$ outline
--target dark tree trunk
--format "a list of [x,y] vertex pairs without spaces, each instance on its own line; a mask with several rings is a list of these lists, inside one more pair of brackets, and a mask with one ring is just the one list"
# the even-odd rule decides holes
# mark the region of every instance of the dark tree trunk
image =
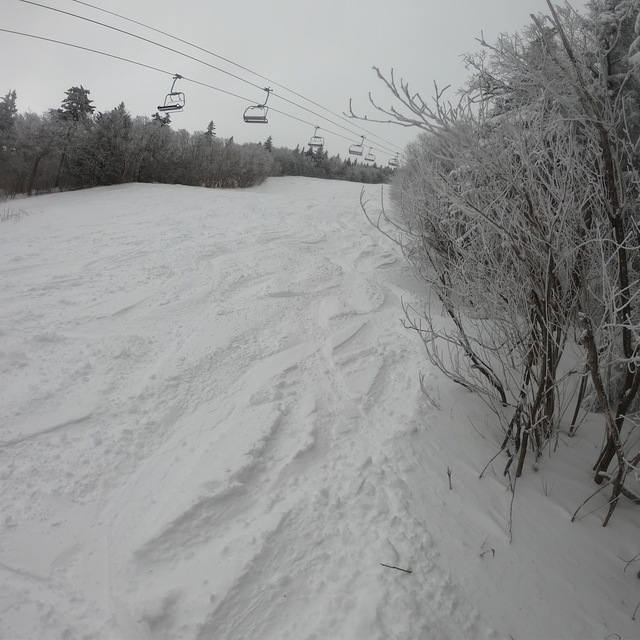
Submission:
[[33,187],[37,174],[38,167],[41,160],[45,155],[41,154],[36,157],[34,162],[27,186],[26,191],[28,196],[32,196]]

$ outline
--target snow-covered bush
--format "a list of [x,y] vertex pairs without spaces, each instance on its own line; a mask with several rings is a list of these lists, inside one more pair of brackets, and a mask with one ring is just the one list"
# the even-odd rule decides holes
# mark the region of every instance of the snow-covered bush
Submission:
[[[483,52],[466,57],[472,78],[455,105],[439,92],[429,104],[403,82],[377,73],[402,106],[382,111],[397,123],[421,128],[424,132],[407,150],[405,165],[393,188],[393,210],[386,218],[400,230],[400,241],[410,262],[437,297],[442,316],[432,311],[407,309],[407,325],[419,332],[431,360],[454,380],[481,394],[502,420],[505,436],[502,447],[508,455],[505,473],[516,460],[515,475],[520,476],[528,451],[533,451],[536,461],[564,427],[573,433],[589,383],[605,416],[606,442],[595,468],[595,482],[610,481],[614,488],[607,522],[624,487],[624,479],[637,455],[635,439],[627,437],[639,420],[633,412],[640,388],[640,298],[639,243],[640,158],[636,146],[640,125],[640,85],[634,58],[640,31],[640,1],[593,1],[587,16],[549,4],[549,15],[534,17],[532,25],[518,36],[503,36],[492,46],[482,40]],[[567,344],[582,346],[585,361],[581,370],[567,370],[564,357]],[[612,474],[607,471],[615,458],[619,469]],[[560,424],[564,415],[573,416],[572,424]]]

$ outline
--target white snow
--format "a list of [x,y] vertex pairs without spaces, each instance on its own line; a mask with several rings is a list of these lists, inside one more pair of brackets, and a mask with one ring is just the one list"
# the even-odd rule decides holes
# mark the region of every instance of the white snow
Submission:
[[[419,306],[427,293],[412,277],[396,247],[368,224],[357,203],[362,185],[300,178],[272,178],[258,188],[228,191],[161,185],[129,185],[45,196],[0,204],[0,213],[18,212],[0,226],[0,638],[131,638],[241,640],[397,640],[461,638],[638,638],[640,625],[631,618],[640,597],[637,562],[625,564],[640,551],[638,507],[622,501],[607,529],[601,526],[607,495],[595,497],[580,513],[601,509],[571,524],[570,516],[592,490],[589,468],[598,452],[601,422],[598,416],[519,481],[513,508],[513,542],[508,537],[510,498],[499,457],[481,481],[477,476],[499,446],[501,435],[480,400],[442,377],[425,359],[418,336],[402,327],[400,298]],[[420,372],[439,410],[419,391]],[[374,207],[381,188],[366,187]]]

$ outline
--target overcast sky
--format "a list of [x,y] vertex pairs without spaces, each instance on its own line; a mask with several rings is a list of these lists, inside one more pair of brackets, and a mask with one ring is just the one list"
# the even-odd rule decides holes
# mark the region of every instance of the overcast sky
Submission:
[[[547,10],[545,0],[180,0],[169,2],[154,0],[91,0],[87,2],[188,41],[271,79],[273,83],[182,43],[72,0],[36,0],[41,4],[99,21],[170,47],[250,81],[259,89],[199,62],[116,31],[17,0],[0,0],[3,9],[0,27],[72,43],[123,57],[246,97],[247,101],[184,80],[175,86],[186,94],[186,110],[172,115],[172,127],[202,132],[212,119],[221,138],[233,137],[238,142],[264,141],[270,134],[276,146],[305,146],[318,124],[330,155],[346,156],[349,144],[366,135],[380,160],[386,163],[396,146],[403,148],[418,132],[396,126],[344,121],[278,86],[282,85],[339,115],[348,110],[350,97],[357,112],[374,118],[376,114],[368,101],[369,90],[380,104],[388,108],[393,99],[371,69],[374,65],[408,79],[412,89],[429,98],[433,93],[433,83],[462,87],[467,76],[461,55],[480,48],[475,39],[482,33],[491,42],[502,32],[512,33],[530,23],[530,14]],[[122,61],[55,44],[0,32],[0,94],[16,89],[19,110],[40,112],[59,106],[66,90],[75,84],[89,89],[97,110],[108,111],[123,101],[132,115],[152,115],[171,87],[171,76]],[[270,85],[275,91],[268,104],[305,122],[270,111],[268,124],[245,124],[241,117],[250,102],[261,103],[266,95],[260,88]],[[283,97],[308,108],[315,114],[283,101]],[[360,131],[362,126],[385,141]],[[585,2],[575,1],[573,7],[582,8]]]

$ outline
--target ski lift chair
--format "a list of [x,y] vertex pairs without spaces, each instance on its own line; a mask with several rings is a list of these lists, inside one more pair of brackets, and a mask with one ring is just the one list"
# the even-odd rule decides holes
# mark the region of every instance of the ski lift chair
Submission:
[[364,159],[367,162],[375,162],[375,156],[372,152],[371,150],[372,148],[370,147],[368,152]]
[[267,115],[269,109],[266,105],[271,91],[273,90],[269,88],[264,88],[268,95],[264,103],[248,107],[244,112],[243,117],[245,123],[268,123]]
[[174,91],[175,84],[178,79],[182,79],[182,75],[176,74],[174,77],[170,92],[166,96],[164,100],[164,104],[157,107],[158,112],[179,112],[183,110],[186,102],[184,93],[180,92]]
[[358,156],[362,156],[364,153],[364,142],[365,138],[363,135],[361,138],[361,142],[358,144],[354,144],[349,147],[349,154]]
[[314,134],[311,138],[308,144],[309,147],[323,147],[324,145],[324,138],[320,136],[316,135],[319,128],[320,127],[316,126]]
[[398,154],[396,154],[396,156],[388,161],[388,165],[395,168],[396,167],[398,167],[399,163],[398,158]]

